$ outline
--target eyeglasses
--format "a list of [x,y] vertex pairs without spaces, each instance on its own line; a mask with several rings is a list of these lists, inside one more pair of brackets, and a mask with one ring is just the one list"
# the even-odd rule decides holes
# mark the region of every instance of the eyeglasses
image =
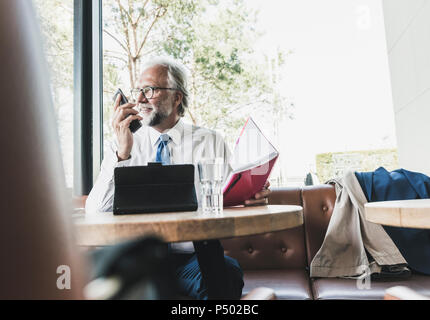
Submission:
[[155,90],[177,90],[179,89],[171,88],[156,87],[150,86],[146,86],[148,87],[132,89],[131,92],[131,96],[134,101],[138,101],[141,92],[147,100],[152,99],[154,94]]

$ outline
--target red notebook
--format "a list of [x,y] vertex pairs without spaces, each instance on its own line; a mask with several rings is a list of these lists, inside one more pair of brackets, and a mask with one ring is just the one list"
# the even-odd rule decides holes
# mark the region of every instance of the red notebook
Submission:
[[226,180],[223,190],[224,206],[233,206],[243,204],[245,200],[251,199],[257,192],[261,191],[270,174],[279,155],[279,153],[266,138],[255,123],[252,118],[248,118],[236,143],[231,162],[232,171]]

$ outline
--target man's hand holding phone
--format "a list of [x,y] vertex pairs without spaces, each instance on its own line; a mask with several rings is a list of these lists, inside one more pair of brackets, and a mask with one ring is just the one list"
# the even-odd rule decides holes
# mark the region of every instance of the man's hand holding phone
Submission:
[[133,143],[133,135],[129,127],[131,122],[135,120],[143,120],[143,119],[134,108],[137,105],[132,103],[127,103],[120,105],[122,96],[118,94],[115,101],[114,108],[114,114],[112,124],[116,135],[118,140],[118,147],[117,156],[119,161],[127,160],[130,156]]

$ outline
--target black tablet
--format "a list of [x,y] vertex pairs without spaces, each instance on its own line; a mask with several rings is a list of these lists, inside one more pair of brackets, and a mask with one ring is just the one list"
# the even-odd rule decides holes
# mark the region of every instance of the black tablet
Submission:
[[162,165],[159,163],[150,163],[146,166],[141,166],[119,167],[114,169],[114,181],[115,185],[113,209],[113,213],[117,215],[122,214],[131,214],[184,211],[197,211],[198,205],[194,183],[194,176],[195,170],[193,164],[177,165]]

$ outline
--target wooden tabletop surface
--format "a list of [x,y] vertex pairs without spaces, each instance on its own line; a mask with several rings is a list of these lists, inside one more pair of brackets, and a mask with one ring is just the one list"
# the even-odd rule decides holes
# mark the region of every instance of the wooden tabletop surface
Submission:
[[191,212],[123,215],[114,215],[110,213],[100,213],[94,214],[76,213],[72,215],[76,228],[77,244],[84,246],[100,246],[112,244],[116,242],[141,236],[154,235],[160,236],[167,242],[175,242],[201,240],[226,238],[257,234],[288,229],[299,226],[303,224],[302,207],[289,205],[269,205],[265,206],[225,208],[222,215],[212,215],[204,214],[199,211]]
[[366,220],[376,223],[385,225],[402,227],[417,228],[430,229],[430,199],[418,199],[416,200],[408,200],[392,201],[374,202],[365,204],[365,212]]

